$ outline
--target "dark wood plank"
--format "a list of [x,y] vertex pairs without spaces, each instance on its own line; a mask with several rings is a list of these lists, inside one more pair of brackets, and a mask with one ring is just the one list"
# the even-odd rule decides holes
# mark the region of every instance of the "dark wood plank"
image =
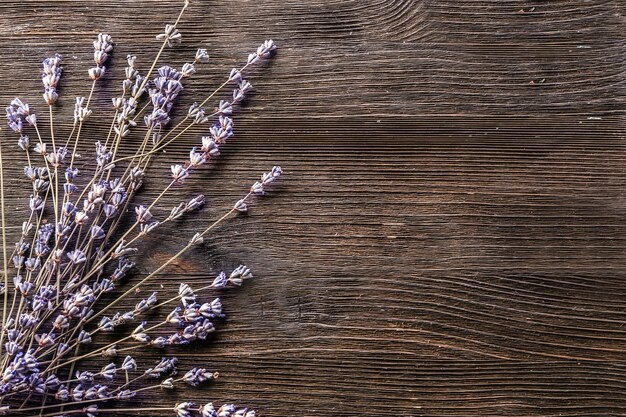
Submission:
[[[176,352],[184,366],[201,362],[223,376],[207,390],[143,398],[141,402],[169,404],[187,398],[240,402],[257,408],[263,416],[443,415],[578,416],[626,415],[626,313],[625,128],[625,7],[622,1],[420,1],[414,0],[217,2],[197,1],[182,26],[184,45],[166,52],[164,60],[180,66],[200,45],[210,48],[212,63],[193,78],[181,101],[187,104],[216,85],[262,38],[273,37],[281,47],[276,59],[251,77],[257,92],[236,117],[236,135],[217,164],[193,177],[168,200],[169,205],[202,191],[210,202],[205,211],[167,230],[167,237],[145,245],[139,272],[149,272],[199,228],[231,206],[255,177],[275,163],[283,166],[287,177],[268,199],[257,203],[250,213],[225,224],[203,245],[162,275],[165,289],[172,291],[181,280],[198,285],[217,272],[244,262],[253,267],[257,280],[223,297],[229,318],[211,343]],[[85,70],[91,59],[90,39],[100,31],[109,31],[117,41],[112,77],[96,92],[96,109],[107,116],[110,95],[117,91],[126,53],[137,53],[144,68],[155,49],[154,33],[178,11],[179,1],[42,1],[26,0],[0,3],[0,102],[20,94],[40,109],[39,59],[55,50],[67,56],[58,113],[66,119],[58,127],[68,132],[74,96],[86,93]],[[140,201],[152,199],[164,185],[171,161],[182,161],[203,132],[199,129],[156,160]],[[20,178],[9,191],[11,208],[19,215],[27,197]],[[85,135],[95,141],[109,122],[91,121]],[[156,350],[141,356],[146,363],[161,356]],[[10,158],[24,158],[13,149]]]

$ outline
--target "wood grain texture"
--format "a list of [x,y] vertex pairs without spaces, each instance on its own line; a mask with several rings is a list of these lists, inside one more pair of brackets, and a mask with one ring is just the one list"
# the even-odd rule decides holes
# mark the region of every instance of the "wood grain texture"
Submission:
[[[184,365],[201,363],[223,375],[209,390],[193,392],[194,398],[241,402],[258,408],[262,416],[626,416],[626,129],[626,6],[622,0],[595,1],[319,0],[216,1],[195,0],[182,26],[184,45],[166,52],[163,60],[180,66],[200,45],[209,48],[213,61],[193,78],[181,101],[188,104],[216,85],[260,41],[271,36],[281,47],[274,61],[251,76],[257,92],[236,116],[236,135],[217,164],[195,176],[169,200],[170,205],[202,191],[210,198],[206,210],[168,229],[166,239],[156,239],[144,247],[139,273],[149,272],[199,228],[225,211],[259,173],[276,163],[285,168],[285,180],[247,215],[226,223],[205,244],[163,274],[166,289],[173,290],[181,280],[198,285],[217,272],[244,262],[253,267],[257,280],[223,297],[229,318],[211,344],[177,352]],[[60,130],[69,131],[74,95],[87,94],[86,71],[91,58],[90,40],[100,31],[110,32],[117,42],[112,74],[95,93],[97,110],[109,115],[109,98],[118,88],[126,53],[136,53],[144,66],[155,51],[154,33],[178,12],[178,1],[60,1],[8,0],[0,3],[0,103],[19,95],[40,109],[39,59],[55,50],[67,57],[59,104]],[[182,161],[203,130],[199,128],[157,160],[140,199],[150,200],[164,184],[171,161]],[[27,196],[18,180],[8,194],[16,216],[22,213]],[[92,119],[86,135],[95,141],[109,125]],[[184,398],[180,392],[142,400],[165,405]],[[161,356],[157,351],[141,357],[147,362]],[[12,150],[18,168],[23,156]]]

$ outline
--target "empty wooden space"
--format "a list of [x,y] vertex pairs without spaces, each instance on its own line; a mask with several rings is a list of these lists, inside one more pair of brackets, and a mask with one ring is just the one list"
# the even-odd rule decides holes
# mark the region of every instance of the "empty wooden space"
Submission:
[[[250,75],[256,92],[235,116],[236,134],[216,164],[196,174],[169,198],[167,208],[202,191],[208,196],[208,207],[144,244],[137,273],[150,272],[200,228],[229,208],[261,173],[277,163],[286,171],[284,180],[246,214],[224,224],[201,246],[163,273],[164,289],[173,292],[181,280],[197,286],[222,271],[246,262],[255,274],[255,280],[223,297],[228,318],[211,342],[169,352],[178,356],[183,367],[200,363],[222,375],[207,388],[140,398],[142,403],[169,405],[180,399],[231,401],[255,407],[261,416],[626,416],[626,5],[625,1],[375,0],[300,0],[232,1],[194,0],[181,28],[183,45],[167,50],[162,61],[179,66],[190,60],[198,47],[207,47],[212,61],[194,76],[179,100],[187,106],[213,88],[264,39],[273,38],[280,48],[274,60]],[[110,98],[120,87],[127,53],[135,54],[144,70],[158,48],[153,36],[179,12],[181,0],[1,1],[0,6],[0,102],[7,103],[17,94],[42,111],[40,60],[57,51],[66,58],[58,111],[65,121],[58,129],[69,134],[75,96],[88,94],[87,70],[92,60],[91,41],[100,30],[112,34],[116,44],[110,73],[94,94],[96,112],[107,117],[88,121],[82,153],[87,156],[110,123]],[[167,181],[170,164],[183,161],[206,127],[201,127],[156,159],[139,201],[153,198]],[[6,132],[2,133],[3,149],[13,161],[9,194],[12,225],[19,225],[27,207],[28,189],[20,171],[25,159]],[[143,364],[160,358],[162,351],[142,353]]]

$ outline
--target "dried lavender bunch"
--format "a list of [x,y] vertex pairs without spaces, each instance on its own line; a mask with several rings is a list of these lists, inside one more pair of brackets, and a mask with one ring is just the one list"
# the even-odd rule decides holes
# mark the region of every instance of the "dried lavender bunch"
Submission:
[[[76,150],[83,139],[83,125],[95,114],[90,105],[98,83],[109,71],[105,66],[115,46],[110,35],[101,33],[94,42],[94,66],[87,71],[92,86],[87,97],[76,97],[72,131],[65,138],[55,127],[55,110],[63,68],[59,53],[42,61],[43,96],[50,131],[43,129],[34,110],[17,97],[6,108],[7,122],[25,156],[24,175],[31,184],[27,218],[22,223],[21,234],[11,253],[7,245],[2,148],[6,140],[0,141],[0,218],[2,229],[3,266],[0,287],[2,298],[0,415],[87,416],[129,412],[128,402],[145,392],[186,386],[195,387],[217,378],[217,373],[200,367],[179,371],[176,358],[167,356],[148,368],[142,368],[133,357],[138,350],[185,346],[208,338],[225,315],[217,292],[240,286],[253,275],[244,264],[227,274],[223,272],[199,289],[182,283],[175,295],[150,290],[132,309],[118,306],[133,294],[142,293],[145,283],[154,283],[161,272],[190,249],[203,241],[215,227],[235,214],[246,211],[252,197],[265,195],[266,190],[282,173],[281,167],[273,167],[221,216],[190,237],[188,243],[153,271],[140,278],[115,299],[110,296],[134,267],[137,244],[166,224],[198,210],[205,202],[203,195],[196,196],[174,207],[164,207],[163,198],[184,183],[192,173],[220,155],[220,149],[235,132],[232,115],[253,87],[243,78],[249,68],[271,57],[277,46],[270,40],[263,42],[239,68],[232,69],[224,82],[201,101],[192,103],[183,119],[171,127],[172,109],[178,105],[187,78],[196,73],[196,66],[209,60],[208,51],[199,48],[193,60],[178,69],[159,63],[164,49],[182,42],[178,25],[189,4],[186,0],[176,20],[155,37],[162,44],[148,70],[142,71],[135,56],[128,56],[120,95],[112,98],[113,115],[107,137],[94,142],[94,173],[83,177]],[[146,205],[132,203],[155,157],[170,144],[183,138],[193,125],[207,125],[207,132],[190,151],[188,160],[171,165],[170,178],[156,198]],[[255,411],[228,404],[216,407],[211,403],[180,402],[169,407],[133,408],[131,410],[183,417],[255,417]],[[123,138],[139,131],[143,140],[129,157],[118,156]],[[115,341],[103,344],[93,343],[100,333],[112,333]],[[204,107],[227,89],[230,98],[217,100],[213,111]],[[93,369],[92,359],[105,357],[109,362],[101,368]],[[133,323],[133,330],[125,333],[123,325]],[[152,312],[163,312],[155,322]]]

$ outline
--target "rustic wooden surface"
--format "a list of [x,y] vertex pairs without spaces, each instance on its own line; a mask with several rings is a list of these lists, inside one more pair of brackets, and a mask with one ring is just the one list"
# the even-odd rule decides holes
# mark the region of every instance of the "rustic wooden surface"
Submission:
[[[275,164],[283,165],[286,179],[247,215],[226,223],[203,245],[162,276],[169,290],[182,280],[196,285],[242,261],[252,267],[257,278],[242,289],[223,296],[229,318],[210,344],[176,352],[184,364],[201,363],[223,376],[207,390],[152,397],[142,402],[169,404],[182,398],[234,401],[256,407],[262,416],[626,416],[626,139],[625,135],[626,7],[625,1],[373,0],[315,0],[219,1],[195,0],[182,26],[183,46],[166,52],[164,61],[180,65],[201,45],[211,50],[212,62],[195,76],[181,100],[188,103],[212,87],[260,41],[271,36],[281,47],[274,61],[251,76],[257,92],[236,117],[236,135],[217,164],[194,177],[169,200],[171,204],[201,191],[208,195],[210,206],[144,247],[140,272],[150,271],[200,227],[227,209],[258,174]],[[117,91],[126,53],[136,53],[145,67],[157,47],[152,36],[178,12],[178,0],[43,1],[21,0],[0,2],[0,102],[19,94],[41,110],[39,64],[44,55],[59,51],[67,58],[59,111],[68,130],[75,95],[86,94],[85,70],[91,59],[90,40],[100,31],[108,31],[117,41],[112,77],[96,90],[96,106],[105,114],[111,94]],[[169,163],[182,160],[203,131],[199,129],[156,161],[142,199],[155,195],[166,180]],[[26,194],[17,181],[9,192],[12,211],[20,215]],[[95,141],[109,123],[92,120],[86,132]],[[12,150],[18,179],[23,156]]]

